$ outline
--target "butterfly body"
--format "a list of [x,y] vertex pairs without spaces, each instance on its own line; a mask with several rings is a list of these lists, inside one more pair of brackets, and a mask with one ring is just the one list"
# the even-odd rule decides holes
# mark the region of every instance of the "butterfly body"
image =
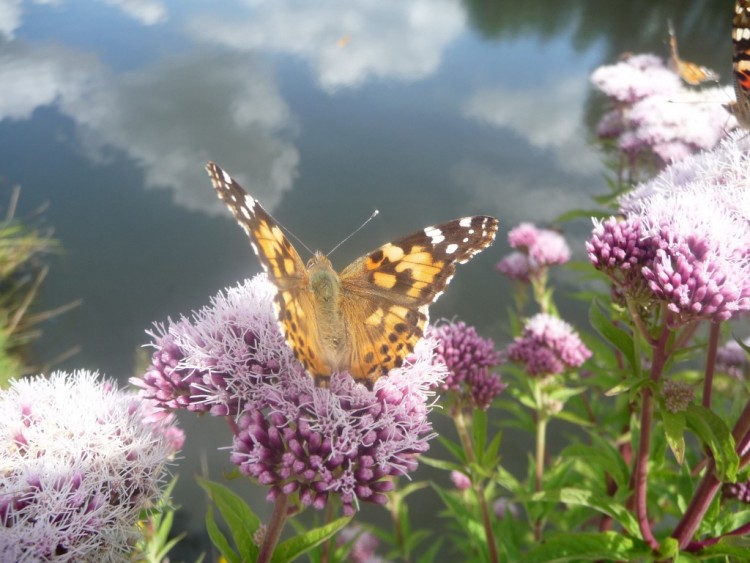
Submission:
[[338,274],[327,256],[317,251],[306,265],[273,218],[235,181],[214,163],[208,163],[207,169],[218,195],[227,205],[237,221],[249,237],[262,265],[277,288],[274,305],[279,325],[295,356],[320,386],[326,386],[332,374],[347,371],[357,380],[369,386],[391,369],[399,367],[423,335],[428,318],[428,306],[438,298],[452,278],[456,264],[465,262],[492,243],[497,229],[497,220],[487,216],[466,217],[424,229],[380,247],[358,258]]
[[741,126],[746,129],[750,129],[750,0],[736,0],[732,28],[733,64],[734,85],[736,101],[726,104],[725,108],[734,115]]

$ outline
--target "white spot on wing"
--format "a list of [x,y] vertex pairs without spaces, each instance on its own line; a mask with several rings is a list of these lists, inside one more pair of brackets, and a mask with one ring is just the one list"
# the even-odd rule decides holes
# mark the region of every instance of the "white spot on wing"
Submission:
[[232,179],[227,173],[227,172],[222,170],[222,173],[224,180],[227,184],[231,184],[232,183]]
[[252,212],[254,209],[256,202],[256,201],[253,197],[246,193],[245,198],[245,206]]
[[454,243],[452,243],[447,246],[445,251],[446,251],[447,254],[452,254],[458,249],[458,245]]
[[459,221],[459,225],[466,228],[471,226],[472,217],[464,217]]
[[434,244],[438,244],[444,241],[445,237],[443,236],[442,231],[438,228],[433,227],[429,227],[424,229],[424,233],[431,238],[431,242]]

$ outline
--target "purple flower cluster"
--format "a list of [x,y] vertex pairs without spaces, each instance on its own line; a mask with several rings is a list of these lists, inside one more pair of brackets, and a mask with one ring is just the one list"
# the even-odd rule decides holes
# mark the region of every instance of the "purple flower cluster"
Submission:
[[713,151],[690,157],[668,168],[652,181],[642,185],[620,200],[622,219],[611,218],[601,223],[597,222],[587,246],[590,260],[596,267],[605,271],[628,294],[645,286],[653,299],[666,303],[675,324],[697,319],[725,320],[740,312],[750,310],[750,199],[746,192],[750,175],[748,144],[733,136]]
[[571,255],[570,250],[564,238],[557,232],[547,229],[541,229],[530,223],[522,223],[508,232],[508,242],[516,251],[505,256],[495,267],[498,272],[512,279],[527,283],[533,277],[546,270],[550,266],[563,264],[569,261]]
[[269,283],[254,281],[227,290],[213,298],[210,305],[195,313],[192,320],[184,317],[175,322],[170,321],[168,327],[160,324],[151,332],[153,352],[150,366],[140,378],[132,378],[131,383],[142,389],[142,394],[166,411],[181,409],[197,412],[209,412],[215,416],[236,416],[240,411],[243,403],[254,398],[255,388],[245,382],[278,377],[296,363],[277,326],[273,310],[266,307],[252,307],[258,303],[270,303],[275,293],[275,288]]
[[346,560],[352,563],[382,563],[384,560],[377,556],[376,551],[379,545],[379,542],[376,536],[359,526],[355,525],[349,525],[340,532],[337,538],[337,546],[351,542],[351,547]]
[[468,326],[462,322],[456,323],[443,323],[430,327],[428,334],[437,341],[435,360],[448,368],[448,374],[443,383],[442,388],[468,398],[474,407],[486,410],[497,395],[501,393],[507,385],[502,383],[498,374],[490,373],[490,369],[501,363],[501,356],[494,348],[494,342],[490,339],[481,338],[474,327]]
[[515,338],[513,343],[508,346],[508,357],[513,361],[522,363],[527,374],[534,377],[541,377],[559,374],[581,366],[591,356],[591,352],[582,342],[572,326],[558,318],[544,313],[540,313],[528,319],[525,324],[521,336]]
[[97,374],[79,370],[71,375],[56,371],[49,378],[37,377],[13,382],[0,396],[0,561],[125,561],[138,534],[137,525],[140,512],[161,497],[168,464],[185,439],[170,416],[152,420],[150,406],[135,394],[118,390],[113,382],[99,379]]
[[727,498],[734,498],[743,503],[750,504],[750,481],[746,481],[742,482],[725,484],[723,488],[723,495]]
[[613,65],[598,67],[591,75],[592,83],[610,99],[612,107],[602,118],[597,128],[600,138],[615,140],[617,148],[632,159],[655,156],[660,166],[680,160],[698,151],[713,148],[725,136],[727,131],[737,126],[737,121],[715,100],[727,99],[730,94],[726,88],[687,89],[682,83],[677,73],[665,65],[662,59],[653,55],[646,54],[630,56]]
[[247,475],[270,488],[267,499],[274,500],[279,494],[292,495],[303,506],[324,507],[330,494],[340,496],[346,514],[352,514],[360,500],[382,504],[393,485],[390,477],[408,474],[417,467],[416,457],[429,448],[427,442],[434,434],[427,417],[432,405],[433,390],[446,376],[446,366],[433,362],[434,342],[425,338],[403,365],[378,380],[370,391],[345,373],[333,375],[329,389],[318,388],[295,357],[279,331],[272,304],[275,288],[263,274],[215,297],[210,305],[192,316],[170,324],[156,335],[154,361],[139,385],[146,396],[153,396],[165,409],[184,408],[237,417],[232,460]]

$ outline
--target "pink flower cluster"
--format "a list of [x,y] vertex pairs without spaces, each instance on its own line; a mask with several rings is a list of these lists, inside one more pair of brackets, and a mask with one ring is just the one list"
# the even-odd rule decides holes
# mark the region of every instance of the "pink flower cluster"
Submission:
[[490,339],[481,338],[477,333],[475,328],[458,321],[458,323],[443,323],[430,327],[428,334],[437,341],[435,361],[445,365],[448,369],[448,374],[441,387],[445,390],[466,396],[474,407],[486,410],[497,395],[501,393],[507,385],[502,383],[498,374],[488,371],[501,363],[501,356],[494,348],[494,342]]
[[530,223],[522,223],[508,232],[508,242],[516,251],[505,256],[495,267],[498,272],[512,279],[523,282],[528,282],[551,266],[564,264],[570,260],[570,250],[564,238],[556,231],[540,228]]
[[508,346],[508,356],[510,360],[524,364],[524,371],[530,376],[537,377],[560,374],[572,369],[580,367],[591,355],[591,351],[583,344],[578,335],[571,325],[560,319],[544,313],[540,313],[528,319],[525,324],[521,336],[515,338],[513,343]]
[[748,142],[735,134],[714,150],[690,157],[669,167],[653,180],[640,186],[620,200],[621,217],[596,223],[587,247],[590,260],[599,269],[606,272],[624,293],[632,296],[646,287],[651,299],[666,303],[675,324],[697,319],[726,320],[738,313],[750,310],[750,198],[747,187],[750,183],[750,159]]
[[408,474],[416,469],[418,455],[428,449],[428,442],[434,435],[428,418],[435,390],[446,375],[446,366],[433,360],[434,341],[423,339],[403,365],[378,380],[371,391],[344,373],[333,375],[329,389],[318,388],[294,356],[278,328],[272,302],[276,289],[264,274],[216,296],[208,307],[159,329],[154,335],[152,365],[136,383],[144,395],[157,401],[167,412],[178,407],[236,418],[236,429],[231,460],[242,472],[269,487],[269,501],[281,494],[290,495],[302,506],[324,507],[330,495],[339,496],[348,515],[353,512],[360,501],[382,504],[393,485],[390,477]]
[[737,121],[723,106],[721,101],[731,99],[730,89],[717,87],[697,90],[685,88],[676,72],[666,66],[661,58],[648,54],[629,56],[612,65],[600,66],[591,75],[592,83],[611,100],[611,108],[601,119],[597,129],[600,138],[614,141],[617,147],[633,161],[644,158],[656,161],[660,167],[679,160],[698,151],[713,148],[729,131],[737,126]]

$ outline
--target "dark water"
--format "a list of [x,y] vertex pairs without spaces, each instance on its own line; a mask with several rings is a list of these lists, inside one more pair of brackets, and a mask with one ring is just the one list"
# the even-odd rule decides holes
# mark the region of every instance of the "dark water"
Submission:
[[[505,251],[506,230],[524,219],[547,225],[565,210],[589,206],[589,196],[604,191],[604,169],[590,139],[600,106],[589,88],[588,73],[625,51],[665,53],[666,19],[671,16],[682,42],[681,54],[730,76],[730,1],[560,0],[542,2],[425,0],[324,0],[317,2],[287,0],[234,2],[133,0],[39,3],[20,1],[0,3],[0,202],[6,202],[12,185],[22,185],[21,214],[49,201],[47,218],[67,251],[53,265],[40,306],[50,308],[81,297],[83,306],[48,323],[35,351],[42,362],[78,344],[83,351],[57,368],[93,368],[124,381],[135,372],[135,353],[151,323],[201,307],[219,290],[259,270],[248,243],[215,197],[203,168],[208,159],[216,160],[310,247],[328,250],[378,207],[381,216],[335,254],[338,267],[391,238],[465,214],[488,213],[501,219],[501,235],[495,247],[460,269],[448,292],[432,310],[432,317],[457,316],[502,343],[509,285],[492,268]],[[177,494],[185,507],[177,525],[192,532],[178,556],[192,561],[200,548],[204,504],[190,478],[207,456],[210,475],[217,479],[228,466],[225,453],[215,451],[231,441],[218,421],[182,417],[189,436]],[[424,494],[411,514],[433,528],[437,502]],[[582,222],[564,226],[577,258],[583,258],[582,245],[588,226]],[[561,307],[567,319],[583,320],[586,310],[570,300]],[[572,276],[562,273],[557,296],[576,289]],[[511,440],[503,451],[507,461],[526,459]],[[260,500],[254,504],[265,517],[270,507]],[[382,511],[368,510],[364,517],[382,519]]]

